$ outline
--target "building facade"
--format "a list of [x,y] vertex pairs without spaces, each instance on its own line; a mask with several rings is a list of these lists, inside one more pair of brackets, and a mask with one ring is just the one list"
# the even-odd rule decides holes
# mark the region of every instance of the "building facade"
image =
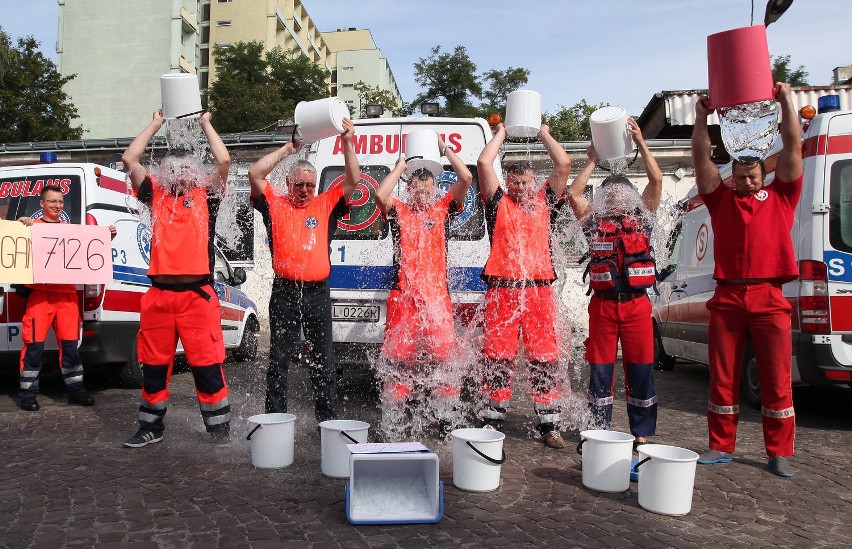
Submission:
[[152,111],[161,105],[160,76],[165,73],[180,72],[197,74],[202,94],[216,77],[214,46],[259,40],[267,51],[280,46],[293,55],[308,58],[325,72],[332,95],[339,94],[350,106],[353,116],[357,118],[360,106],[354,86],[359,81],[390,91],[403,104],[390,66],[376,45],[369,30],[347,29],[324,34],[319,31],[301,0],[135,0],[131,2],[110,0],[57,0],[59,7],[57,65],[61,75],[77,75],[64,88],[77,108],[85,139],[117,138],[135,135],[150,119]]

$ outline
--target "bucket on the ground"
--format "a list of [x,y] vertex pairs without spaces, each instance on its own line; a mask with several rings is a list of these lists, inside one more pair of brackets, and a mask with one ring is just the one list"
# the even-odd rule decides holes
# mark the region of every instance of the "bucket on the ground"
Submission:
[[182,73],[170,73],[161,75],[161,91],[163,115],[165,119],[188,118],[197,118],[203,112],[197,75]]
[[501,466],[505,461],[506,457],[503,448],[504,434],[500,432],[477,428],[454,429],[450,434],[453,440],[453,482],[456,487],[462,490],[476,492],[493,491],[499,487],[500,481]]
[[597,491],[606,492],[621,492],[629,489],[632,452],[632,448],[635,437],[627,433],[607,430],[587,430],[580,433],[581,441],[576,450],[582,455],[582,481],[584,486]]
[[699,455],[689,449],[657,444],[645,444],[637,448],[641,460],[633,468],[639,472],[638,491],[638,501],[641,507],[654,513],[677,516],[687,514],[691,509],[696,466]]
[[346,444],[367,442],[369,423],[355,420],[327,420],[319,424],[321,431],[321,470],[324,475],[334,478],[350,478],[350,453]]
[[408,178],[417,170],[423,168],[427,169],[432,175],[436,179],[443,174],[443,165],[440,161],[441,156],[438,146],[438,136],[435,131],[428,129],[415,129],[405,135],[405,153],[407,161],[407,166],[405,174]]
[[252,464],[259,468],[279,468],[286,467],[293,463],[294,455],[295,422],[296,416],[288,413],[268,413],[251,416],[247,419],[251,430],[246,438],[251,441]]
[[538,92],[530,90],[517,90],[508,94],[506,106],[506,119],[504,124],[508,135],[512,137],[534,137],[539,133],[542,121],[541,104],[541,96]]
[[350,458],[350,480],[346,485],[346,516],[350,523],[357,524],[436,523],[443,517],[443,483],[439,481],[439,459],[433,452],[405,453],[352,454]]
[[717,108],[772,99],[774,95],[774,85],[765,27],[763,24],[729,30],[707,36],[709,99],[711,108]]
[[344,131],[343,119],[350,117],[349,109],[345,102],[338,97],[330,97],[318,100],[299,102],[295,108],[294,119],[295,123],[298,127],[299,136],[307,143],[313,143],[322,139],[340,134]]
[[603,161],[614,160],[628,156],[633,152],[634,144],[628,129],[628,115],[626,110],[619,106],[606,106],[594,111],[590,116],[590,126],[594,148],[599,159]]

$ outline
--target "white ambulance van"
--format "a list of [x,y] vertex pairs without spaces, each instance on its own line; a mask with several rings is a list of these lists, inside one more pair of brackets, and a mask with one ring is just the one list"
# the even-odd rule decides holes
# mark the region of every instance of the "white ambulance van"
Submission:
[[[128,195],[124,172],[89,163],[49,163],[0,168],[0,218],[10,220],[26,216],[40,218],[39,195],[44,185],[58,185],[65,196],[64,219],[70,223],[116,226],[117,236],[112,242],[113,282],[108,285],[85,285],[80,293],[83,320],[80,351],[84,366],[108,365],[118,368],[121,379],[127,387],[141,387],[141,371],[136,354],[136,334],[138,330],[141,297],[151,285],[146,275],[150,258],[150,230],[135,214],[140,208],[136,199]],[[259,325],[255,304],[238,289],[246,277],[243,268],[232,268],[217,248],[215,262],[215,286],[221,305],[221,322],[226,349],[231,350],[236,360],[250,360],[256,356]],[[17,365],[22,345],[20,328],[26,302],[7,284],[0,284],[0,354],[6,363]],[[58,349],[52,330],[45,345],[50,352]],[[48,352],[45,359],[52,365],[56,363],[56,354]]]
[[[839,111],[837,96],[826,96],[819,99],[820,112],[808,123],[803,135],[803,189],[791,235],[799,266],[800,278],[783,286],[784,294],[793,307],[792,324],[792,374],[794,383],[852,385],[852,201],[852,111]],[[694,187],[681,203],[682,215],[669,242],[673,257],[672,267],[661,274],[660,295],[651,297],[654,304],[655,350],[657,368],[672,369],[675,358],[708,364],[707,329],[710,314],[705,305],[715,290],[713,233],[708,212]],[[743,399],[754,406],[759,406],[760,398],[756,362],[750,347],[745,353],[741,392]],[[780,137],[766,161],[768,185],[774,178],[775,155],[780,149]],[[731,169],[729,165],[720,171],[724,180],[729,180]]]
[[[393,276],[392,257],[392,238],[374,199],[374,192],[380,182],[391,170],[405,147],[406,136],[411,130],[423,128],[435,130],[471,170],[474,178],[465,200],[464,210],[452,221],[448,245],[448,280],[459,330],[475,327],[486,287],[480,276],[490,249],[483,208],[479,194],[479,180],[476,167],[478,157],[493,133],[484,119],[422,118],[361,119],[355,121],[355,147],[361,170],[361,180],[353,196],[351,212],[339,221],[330,248],[332,268],[330,277],[333,323],[333,336],[337,361],[341,369],[364,368],[378,352],[383,338],[386,315],[385,304]],[[344,180],[343,149],[339,136],[321,140],[311,146],[308,158],[317,169],[320,193]],[[436,182],[444,193],[458,179],[444,157],[445,171]],[[400,181],[395,190],[395,196],[405,196],[405,183]],[[495,170],[500,173],[499,160],[495,160]]]

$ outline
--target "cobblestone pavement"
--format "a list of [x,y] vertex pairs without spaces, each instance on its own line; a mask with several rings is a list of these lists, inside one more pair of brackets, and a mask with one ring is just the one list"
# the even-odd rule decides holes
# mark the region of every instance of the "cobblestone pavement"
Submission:
[[[88,381],[97,404],[89,409],[66,404],[62,385],[55,379],[44,380],[39,413],[18,410],[14,377],[0,377],[0,547],[201,547],[282,547],[446,546],[675,547],[851,546],[852,536],[847,524],[851,510],[852,391],[805,388],[796,393],[798,428],[796,466],[799,474],[787,481],[766,472],[759,412],[745,409],[740,424],[739,447],[733,464],[698,467],[691,513],[680,518],[653,514],[639,507],[635,482],[626,493],[604,494],[585,489],[574,445],[556,452],[529,436],[530,404],[519,397],[509,415],[501,488],[491,493],[466,493],[452,486],[452,450],[434,440],[423,440],[440,455],[445,517],[436,525],[350,525],[345,518],[344,481],[324,477],[320,471],[320,448],[304,371],[292,370],[292,412],[298,416],[295,463],[286,469],[260,470],[251,466],[246,417],[262,411],[263,369],[262,364],[230,364],[226,367],[235,414],[233,443],[222,448],[212,445],[200,422],[190,373],[175,374],[164,442],[139,449],[124,449],[120,443],[134,432],[138,391],[121,389],[90,374]],[[679,364],[674,372],[656,372],[660,406],[658,441],[702,451],[706,444],[705,416],[708,376],[707,367]],[[344,401],[344,417],[377,422],[375,407],[357,394]],[[613,429],[627,430],[623,398],[616,407]]]

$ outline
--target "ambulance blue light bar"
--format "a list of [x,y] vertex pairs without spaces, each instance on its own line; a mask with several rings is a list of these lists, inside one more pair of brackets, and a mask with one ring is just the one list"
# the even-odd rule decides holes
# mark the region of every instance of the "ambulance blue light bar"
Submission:
[[45,151],[40,153],[39,161],[42,163],[56,163],[58,158],[57,153],[52,151]]
[[840,99],[839,95],[827,95],[818,98],[818,113],[821,114],[826,112],[839,111],[840,109]]

